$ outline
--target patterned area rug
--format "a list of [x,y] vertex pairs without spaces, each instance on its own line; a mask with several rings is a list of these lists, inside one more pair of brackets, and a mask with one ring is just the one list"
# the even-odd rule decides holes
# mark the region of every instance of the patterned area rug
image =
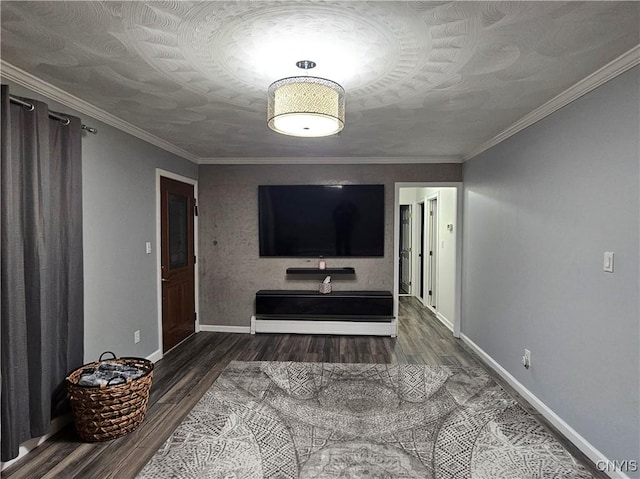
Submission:
[[419,365],[345,364],[276,362],[232,362],[137,477],[141,479],[186,478],[350,478],[455,479],[592,478],[591,474],[570,455],[559,442],[480,368],[434,367]]

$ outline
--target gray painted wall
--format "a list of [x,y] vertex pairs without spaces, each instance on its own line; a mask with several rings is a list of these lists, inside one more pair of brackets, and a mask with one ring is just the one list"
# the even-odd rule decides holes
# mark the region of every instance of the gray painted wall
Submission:
[[[83,142],[83,195],[85,286],[85,357],[90,361],[104,350],[117,349],[117,354],[147,357],[158,349],[159,340],[158,331],[157,279],[159,275],[157,268],[156,219],[156,167],[191,178],[197,178],[197,165],[113,128],[99,125],[99,135],[85,138]],[[145,254],[145,241],[152,242],[153,254]],[[134,345],[133,333],[140,329],[141,341]]]
[[[462,331],[597,449],[612,460],[638,460],[640,431],[639,228],[639,129],[639,71],[638,66],[464,165],[464,202],[463,297]],[[603,273],[604,251],[615,251],[615,273]],[[526,371],[519,362],[526,347],[532,351],[532,367]]]
[[287,280],[286,267],[316,266],[317,258],[260,258],[258,247],[258,184],[385,184],[385,256],[381,258],[327,259],[327,267],[352,266],[357,270],[355,279],[343,280],[336,278],[332,281],[334,290],[368,289],[393,291],[393,211],[395,182],[461,181],[461,164],[416,164],[409,165],[201,165],[199,169],[199,212],[200,324],[228,325],[248,327],[254,310],[255,292],[261,289],[312,289],[316,287],[317,279]]
[[[158,313],[156,289],[157,281],[156,246],[156,167],[192,178],[197,178],[197,165],[139,139],[9,82],[2,81],[10,85],[11,94],[46,101],[53,110],[79,116],[83,122],[98,129],[98,135],[85,133],[82,141],[83,157],[83,214],[85,298],[85,362],[96,360],[103,351],[110,350],[121,356],[147,357],[158,350]],[[136,329],[141,331],[141,342],[134,345],[133,334]],[[152,241],[153,254],[145,254],[145,241]]]

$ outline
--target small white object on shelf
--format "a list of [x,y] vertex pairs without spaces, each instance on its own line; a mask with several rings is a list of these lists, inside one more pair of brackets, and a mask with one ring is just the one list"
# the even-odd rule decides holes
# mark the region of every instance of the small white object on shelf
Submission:
[[326,262],[322,256],[320,256],[318,264],[318,268],[319,270],[323,270],[326,269]]
[[323,282],[319,284],[319,292],[323,294],[327,294],[331,292],[331,285],[330,281],[331,277],[327,275]]

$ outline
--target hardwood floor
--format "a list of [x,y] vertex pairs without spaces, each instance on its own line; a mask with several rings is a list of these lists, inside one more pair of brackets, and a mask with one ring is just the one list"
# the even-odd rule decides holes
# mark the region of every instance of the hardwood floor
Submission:
[[[474,354],[414,298],[402,297],[400,303],[398,337],[334,336],[266,334],[259,335],[201,332],[191,337],[169,353],[156,364],[147,417],[138,429],[126,436],[112,441],[100,443],[85,443],[77,439],[71,427],[66,428],[22,459],[2,472],[2,477],[17,479],[57,478],[100,479],[110,478],[125,479],[134,477],[213,383],[230,361],[276,361],[408,363],[461,366],[483,366]],[[558,435],[562,443],[598,478],[608,477],[596,469],[576,447]],[[553,428],[505,383],[495,374],[489,371],[498,383],[553,432]]]

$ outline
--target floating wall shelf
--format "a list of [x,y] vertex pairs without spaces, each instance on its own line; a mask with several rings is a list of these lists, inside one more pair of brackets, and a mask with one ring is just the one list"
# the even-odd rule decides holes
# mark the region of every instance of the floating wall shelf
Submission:
[[342,267],[340,268],[327,268],[323,269],[315,268],[287,268],[286,272],[288,276],[289,275],[354,275],[356,270],[352,267]]

